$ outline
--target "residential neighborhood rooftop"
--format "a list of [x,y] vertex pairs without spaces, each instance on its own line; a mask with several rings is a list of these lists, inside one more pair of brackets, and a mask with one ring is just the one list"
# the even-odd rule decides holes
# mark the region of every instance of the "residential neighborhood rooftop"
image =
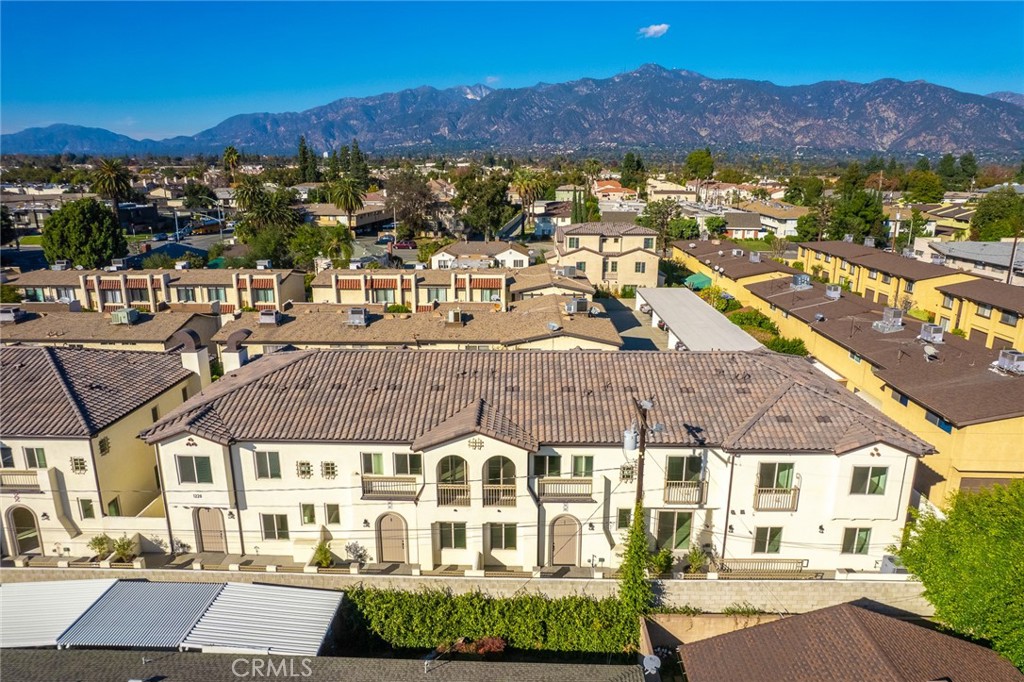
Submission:
[[1024,316],[1024,287],[1015,286],[1005,283],[981,278],[963,282],[939,286],[938,291],[960,298],[964,298],[973,302],[992,306]]
[[0,327],[0,342],[6,345],[17,343],[168,343],[176,332],[189,326],[196,317],[198,313],[167,311],[153,313],[139,312],[137,320],[130,324],[112,324],[109,314],[88,312],[50,311],[38,311],[26,310],[23,317],[16,323],[3,323]]
[[614,237],[626,235],[657,236],[657,231],[628,222],[588,222],[559,227],[557,240],[567,236],[610,236]]
[[[944,242],[940,241],[929,241],[927,247],[938,253],[954,259],[965,260],[1007,268],[1009,264],[1014,245],[1011,241],[999,242],[965,241],[961,242],[957,241]],[[1024,269],[1024,245],[1018,245],[1016,256],[1016,269]]]
[[805,242],[798,245],[804,248],[838,257],[860,266],[912,281],[919,281],[962,273],[961,271],[943,266],[888,252],[875,248],[842,241],[825,241],[821,242]]

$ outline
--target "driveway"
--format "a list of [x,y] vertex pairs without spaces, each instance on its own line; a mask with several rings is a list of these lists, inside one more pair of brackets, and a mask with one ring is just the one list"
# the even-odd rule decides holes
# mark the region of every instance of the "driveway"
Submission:
[[604,306],[613,324],[623,340],[622,350],[643,350],[647,351],[666,350],[668,345],[668,333],[651,326],[651,316],[634,311],[631,306],[635,303],[633,299],[620,300],[612,298],[598,300]]

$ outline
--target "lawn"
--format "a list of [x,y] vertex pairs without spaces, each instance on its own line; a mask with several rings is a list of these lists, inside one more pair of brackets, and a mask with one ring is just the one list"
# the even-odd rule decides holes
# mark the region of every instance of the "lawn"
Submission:
[[[42,235],[27,235],[19,238],[20,243],[24,245],[41,246],[42,244]],[[125,234],[127,242],[142,242],[151,240],[151,235],[141,233],[135,235]]]

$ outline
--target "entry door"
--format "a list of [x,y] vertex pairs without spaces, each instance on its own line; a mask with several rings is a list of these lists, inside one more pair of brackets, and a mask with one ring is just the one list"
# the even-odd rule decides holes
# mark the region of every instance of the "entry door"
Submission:
[[407,563],[406,544],[406,526],[404,520],[400,515],[390,513],[382,516],[379,521],[379,562],[384,563]]
[[38,527],[34,513],[29,509],[22,507],[13,509],[10,516],[14,530],[16,543],[15,549],[17,554],[39,553],[41,546]]
[[197,531],[197,536],[199,540],[199,552],[227,553],[226,535],[222,513],[219,509],[201,508],[196,513]]
[[579,531],[580,527],[576,519],[568,516],[562,516],[554,520],[552,527],[552,565],[565,566],[576,566],[579,553]]

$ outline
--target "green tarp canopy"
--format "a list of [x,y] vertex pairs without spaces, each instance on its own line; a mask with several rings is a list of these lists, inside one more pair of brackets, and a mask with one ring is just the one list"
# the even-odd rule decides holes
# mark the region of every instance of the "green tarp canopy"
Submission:
[[710,277],[706,275],[697,273],[689,276],[684,280],[684,284],[689,288],[694,290],[698,290],[706,288],[711,285],[712,281]]

